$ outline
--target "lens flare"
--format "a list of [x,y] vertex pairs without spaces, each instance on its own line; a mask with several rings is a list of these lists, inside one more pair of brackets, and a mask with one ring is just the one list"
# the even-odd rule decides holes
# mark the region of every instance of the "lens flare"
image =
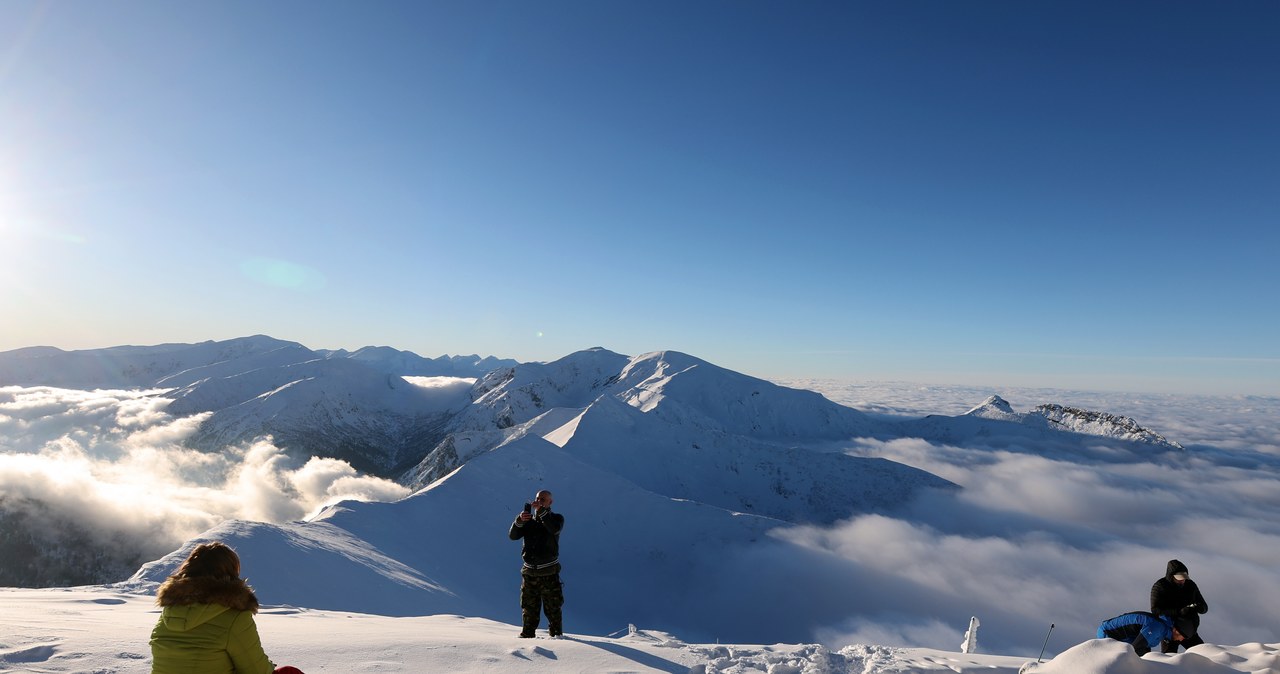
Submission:
[[320,290],[326,285],[326,279],[319,271],[307,266],[284,260],[268,258],[251,258],[240,263],[241,271],[247,277],[265,285],[291,290]]

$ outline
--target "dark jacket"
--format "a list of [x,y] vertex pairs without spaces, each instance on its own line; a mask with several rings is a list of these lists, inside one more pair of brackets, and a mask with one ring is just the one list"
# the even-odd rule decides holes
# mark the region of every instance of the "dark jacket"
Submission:
[[509,531],[509,539],[514,540],[523,539],[522,551],[523,571],[534,573],[541,571],[549,571],[554,572],[558,570],[558,539],[564,524],[564,517],[546,508],[539,510],[534,518],[524,523],[518,516]]
[[1160,642],[1173,639],[1173,627],[1171,619],[1145,612],[1130,612],[1105,621],[1098,627],[1097,638],[1110,638],[1132,644],[1137,655],[1141,656],[1159,646]]
[[1151,589],[1150,598],[1151,612],[1169,617],[1175,621],[1181,631],[1189,637],[1194,636],[1200,621],[1199,615],[1206,613],[1208,609],[1207,604],[1194,581],[1189,578],[1180,585],[1172,577],[1178,573],[1187,573],[1187,567],[1178,560],[1169,560],[1165,576],[1155,581]]

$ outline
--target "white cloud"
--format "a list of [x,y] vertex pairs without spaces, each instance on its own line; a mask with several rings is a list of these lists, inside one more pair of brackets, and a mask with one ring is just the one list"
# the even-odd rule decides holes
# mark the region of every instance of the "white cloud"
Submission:
[[105,544],[123,537],[150,558],[160,556],[227,517],[277,522],[299,519],[341,499],[394,500],[408,495],[407,489],[391,481],[360,475],[345,462],[316,458],[299,467],[268,439],[212,454],[181,446],[207,415],[174,418],[164,411],[169,401],[156,396],[157,391],[76,391],[42,387],[34,388],[0,387],[0,493],[7,508],[23,508],[25,514],[55,526],[60,516],[81,523]]
[[1201,627],[1207,638],[1224,643],[1275,641],[1274,606],[1280,605],[1280,588],[1274,582],[1274,562],[1280,555],[1280,433],[1280,399],[1144,396],[1027,390],[1028,397],[976,389],[879,385],[818,391],[846,405],[851,397],[884,401],[879,412],[901,417],[962,413],[995,392],[1022,411],[1049,401],[1126,415],[1187,447],[1187,452],[1159,453],[1146,458],[1112,446],[1104,439],[1027,447],[992,441],[993,447],[941,445],[914,438],[857,441],[848,447],[850,454],[888,458],[928,470],[964,487],[956,493],[930,493],[904,512],[863,516],[829,527],[806,527],[785,533],[786,540],[835,556],[845,564],[844,582],[863,586],[845,620],[831,622],[816,633],[831,646],[854,641],[956,649],[970,614],[983,620],[982,640],[1013,652],[1037,652],[1049,623],[1058,624],[1049,652],[1088,639],[1099,621],[1126,611],[1147,609],[1149,588],[1173,557],[1188,563],[1211,608]]

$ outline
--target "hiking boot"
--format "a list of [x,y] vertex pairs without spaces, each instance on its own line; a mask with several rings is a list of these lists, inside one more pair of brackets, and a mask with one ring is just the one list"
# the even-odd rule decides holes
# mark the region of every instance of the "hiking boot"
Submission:
[[523,631],[519,633],[519,638],[534,638],[536,633]]

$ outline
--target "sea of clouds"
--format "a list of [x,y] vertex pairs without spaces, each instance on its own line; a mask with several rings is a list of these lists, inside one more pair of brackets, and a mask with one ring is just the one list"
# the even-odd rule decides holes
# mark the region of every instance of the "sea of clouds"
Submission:
[[[1088,639],[1099,621],[1131,610],[1147,610],[1150,585],[1163,574],[1168,560],[1178,558],[1189,566],[1210,607],[1200,629],[1205,639],[1215,643],[1274,642],[1280,639],[1280,575],[1275,564],[1280,548],[1280,398],[1118,394],[1044,389],[984,389],[891,383],[863,384],[807,380],[784,383],[819,391],[834,401],[887,417],[916,418],[929,414],[960,415],[996,392],[1022,412],[1047,402],[1124,415],[1186,447],[1186,451],[1137,456],[1103,439],[1027,445],[1025,440],[994,437],[959,447],[914,438],[854,441],[844,450],[859,456],[883,457],[927,470],[963,486],[958,492],[930,494],[905,513],[860,516],[833,526],[785,530],[787,539],[845,560],[850,578],[869,579],[854,616],[820,630],[822,642],[958,647],[955,611],[963,609],[980,618],[989,642],[1039,645],[1052,622],[1067,645]],[[918,617],[948,615],[946,623]]]

